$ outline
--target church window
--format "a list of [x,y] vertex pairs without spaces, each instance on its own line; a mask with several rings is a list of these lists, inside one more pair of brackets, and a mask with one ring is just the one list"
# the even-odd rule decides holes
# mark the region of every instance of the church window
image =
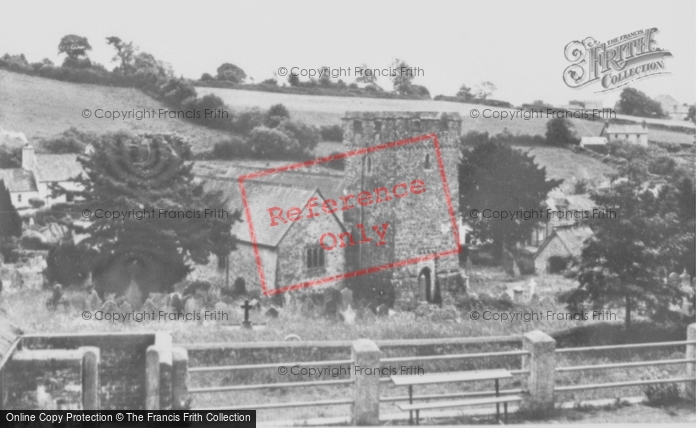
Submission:
[[375,121],[374,123],[375,133],[380,133],[382,129],[382,122],[380,121]]
[[353,127],[354,133],[362,133],[362,122],[359,120],[355,120],[353,123]]
[[307,269],[321,268],[325,266],[325,258],[324,251],[319,247],[308,247],[306,250],[306,265]]
[[365,160],[365,175],[369,176],[370,175],[372,174],[372,159],[371,157],[367,157]]
[[423,168],[427,170],[431,169],[431,165],[430,154],[426,154],[424,160],[423,164]]

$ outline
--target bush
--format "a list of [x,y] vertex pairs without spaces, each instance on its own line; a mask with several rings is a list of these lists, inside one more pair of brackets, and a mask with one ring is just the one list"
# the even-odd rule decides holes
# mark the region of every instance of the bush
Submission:
[[211,74],[207,73],[203,73],[200,79],[202,81],[211,81],[215,80],[213,76]]
[[321,126],[320,130],[320,134],[323,141],[343,142],[344,134],[342,126],[337,124],[329,126]]
[[[320,166],[336,170],[343,171],[345,166],[345,158],[339,158],[341,159],[336,159],[326,162],[319,164]],[[329,156],[334,156],[342,154],[339,152],[334,152]]]
[[663,156],[655,157],[649,165],[649,172],[654,174],[663,175],[670,175],[676,170],[677,164],[675,160],[669,156]]
[[255,108],[235,114],[231,122],[230,126],[233,131],[242,135],[248,135],[254,128],[263,126],[265,122],[265,114],[257,108]]
[[264,127],[257,127],[250,132],[250,141],[251,149],[256,157],[268,159],[279,158],[287,158],[290,154],[299,153],[301,150],[298,142],[292,139],[286,134],[278,130]]
[[579,140],[576,138],[573,131],[574,127],[573,123],[569,120],[564,118],[553,118],[547,122],[547,129],[545,135],[545,140],[548,145],[558,147],[565,147],[569,145],[577,145]]
[[28,202],[32,207],[37,209],[40,208],[45,205],[45,201],[43,199],[35,197],[31,198],[30,198]]
[[[666,383],[664,384],[655,384],[645,385],[643,388],[648,404],[652,406],[664,406],[677,403],[681,400],[681,389],[677,383]],[[646,374],[642,376],[642,380],[651,380],[658,379],[659,375]],[[661,375],[663,379],[669,377],[668,371],[663,371]]]
[[313,151],[321,140],[321,136],[316,127],[307,125],[303,123],[294,121],[284,120],[276,128],[284,133],[292,139],[296,140],[300,148],[299,156],[300,155],[313,152]]
[[261,82],[261,84],[266,85],[278,86],[277,85],[277,80],[270,78],[271,79],[267,79]]
[[217,142],[211,152],[210,157],[213,159],[228,160],[249,156],[251,152],[249,145],[241,138],[234,136],[229,139]]
[[182,110],[191,110],[195,112],[194,117],[190,120],[198,124],[214,128],[223,129],[230,128],[231,121],[227,118],[213,117],[206,117],[206,113],[208,109],[210,114],[213,110],[225,108],[225,104],[221,98],[213,94],[209,94],[201,98],[191,97],[185,100],[182,104]]
[[270,107],[266,113],[264,122],[265,126],[270,128],[274,128],[278,126],[283,120],[290,118],[290,114],[287,108],[282,104],[277,104]]
[[[162,86],[161,86],[159,91],[162,95],[164,101],[169,104],[175,106],[179,106],[187,99],[192,98],[196,98],[197,94],[195,88],[187,80],[171,78]],[[223,100],[219,105],[223,106]]]
[[87,145],[95,145],[99,140],[98,134],[87,131],[82,131],[74,127],[71,127],[54,138],[45,139],[41,142],[41,146],[48,152],[56,154],[71,154],[69,153],[79,154],[84,152]]
[[49,284],[59,283],[65,286],[82,284],[88,276],[89,270],[86,261],[88,258],[86,252],[71,241],[65,241],[49,251],[46,262],[47,266],[45,270],[45,274]]

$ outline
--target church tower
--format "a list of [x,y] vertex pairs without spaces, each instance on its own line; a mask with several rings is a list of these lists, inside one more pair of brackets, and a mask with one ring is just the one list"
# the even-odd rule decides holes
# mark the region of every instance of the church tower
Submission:
[[[423,301],[439,303],[446,294],[458,292],[463,285],[457,253],[438,257],[434,255],[456,250],[458,236],[451,214],[459,216],[457,167],[459,160],[459,138],[461,131],[461,118],[457,113],[417,112],[350,112],[343,118],[345,151],[369,148],[431,134],[437,135],[441,156],[439,160],[433,138],[374,150],[345,158],[344,193],[358,195],[361,191],[372,192],[374,203],[342,212],[347,231],[352,229],[356,243],[363,238],[356,225],[363,224],[368,238],[374,238],[375,242],[347,247],[348,271],[357,271],[409,260],[413,262],[390,268],[381,273],[370,273],[357,280],[391,282],[395,293],[395,304],[403,308],[411,308]],[[377,234],[371,228],[387,225],[384,245],[377,246]],[[450,213],[446,189],[450,196],[452,209]]]

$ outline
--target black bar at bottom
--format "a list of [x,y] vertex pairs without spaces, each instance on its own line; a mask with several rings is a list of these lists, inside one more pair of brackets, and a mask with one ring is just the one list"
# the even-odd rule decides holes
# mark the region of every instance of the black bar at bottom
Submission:
[[232,427],[251,428],[256,426],[256,410],[167,410],[157,411],[135,410],[102,410],[98,411],[64,410],[57,411],[49,410],[0,410],[0,426],[9,428],[33,426],[109,427],[129,427],[133,426],[164,427]]

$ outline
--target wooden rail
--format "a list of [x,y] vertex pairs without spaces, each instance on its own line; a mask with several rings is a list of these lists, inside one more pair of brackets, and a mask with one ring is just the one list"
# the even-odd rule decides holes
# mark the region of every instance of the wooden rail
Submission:
[[513,351],[493,352],[483,353],[461,354],[438,355],[403,357],[383,358],[379,360],[382,363],[416,362],[417,361],[432,361],[461,359],[478,358],[486,358],[504,356],[518,356],[529,355],[528,351],[517,350],[519,351]]
[[690,359],[675,359],[673,360],[664,360],[646,361],[623,363],[617,363],[593,365],[558,367],[554,370],[557,372],[570,372],[574,371],[597,370],[619,368],[649,366],[668,365],[692,363],[694,364],[696,360]]
[[189,392],[194,394],[199,393],[225,392],[249,390],[271,389],[280,388],[313,387],[337,385],[348,385],[353,383],[354,381],[350,379],[341,379],[343,380],[320,381],[298,382],[287,382],[281,383],[259,384],[216,387],[194,388],[190,389]]
[[563,392],[594,389],[613,388],[622,387],[639,386],[653,384],[684,382],[695,382],[696,378],[673,378],[669,379],[645,380],[622,382],[617,382],[597,384],[578,385],[557,387],[554,388],[555,392]]
[[[451,393],[445,394],[413,395],[412,400],[425,400],[449,398],[477,397],[490,396],[496,396],[496,391],[479,391],[477,392]],[[380,402],[388,402],[409,401],[409,395],[404,396],[390,396],[380,397]],[[516,394],[525,394],[528,392],[523,389],[513,389],[511,390],[502,390],[498,392],[501,394],[509,395]]]
[[296,362],[289,363],[287,362],[263,364],[243,365],[221,366],[205,366],[188,368],[188,372],[193,373],[204,372],[221,371],[244,370],[269,369],[276,368],[283,366],[292,367],[296,366],[301,367],[310,367],[324,365],[350,365],[354,362],[351,360],[333,360],[329,361],[318,361]]
[[617,349],[631,349],[655,347],[678,346],[687,345],[696,343],[696,341],[672,341],[668,342],[656,342],[632,344],[620,345],[611,345],[587,347],[565,348],[556,349],[555,352],[559,353],[584,352],[589,351],[612,350]]
[[253,409],[257,410],[266,409],[271,409],[295,407],[333,406],[334,405],[350,405],[354,403],[354,399],[339,399],[335,400],[308,401],[304,402],[292,402],[280,403],[266,404],[252,403],[225,407],[207,408],[198,408],[195,410],[209,410],[213,411],[224,410]]

